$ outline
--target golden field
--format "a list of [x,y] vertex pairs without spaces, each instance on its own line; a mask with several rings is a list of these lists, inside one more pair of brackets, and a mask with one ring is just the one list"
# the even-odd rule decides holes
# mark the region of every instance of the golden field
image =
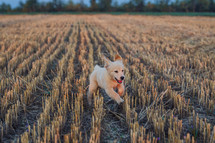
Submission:
[[[117,16],[97,14],[99,15],[38,15],[0,16],[0,125],[0,142],[33,142],[37,143],[62,142],[68,143],[75,142],[126,142],[181,143],[196,143],[215,143],[215,18],[209,17],[138,16],[124,15]],[[102,54],[112,60],[117,52],[123,57],[126,68],[125,73],[126,95],[122,98],[126,101],[121,105],[110,99],[102,88],[94,96],[94,103],[91,108],[87,103],[86,94],[89,82],[89,76],[96,64],[103,66]]]

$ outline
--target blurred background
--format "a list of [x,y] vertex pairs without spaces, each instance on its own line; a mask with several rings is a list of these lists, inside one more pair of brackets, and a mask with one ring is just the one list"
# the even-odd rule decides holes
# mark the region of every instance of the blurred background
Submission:
[[29,12],[215,12],[215,4],[214,0],[0,0],[0,13],[4,13]]

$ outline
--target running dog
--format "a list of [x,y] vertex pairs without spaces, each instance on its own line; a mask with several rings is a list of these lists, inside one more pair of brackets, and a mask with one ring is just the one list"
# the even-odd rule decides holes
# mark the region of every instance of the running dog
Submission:
[[[104,56],[103,57],[103,58],[105,62],[105,66],[103,67],[101,67],[97,65],[94,67],[94,71],[91,73],[90,78],[90,83],[87,95],[87,97],[89,105],[93,104],[92,103],[92,97],[93,93],[97,90],[98,87],[100,87],[104,89],[108,95],[110,97],[114,100],[119,104],[125,101],[119,96],[123,96],[125,88],[124,85],[124,78],[125,80],[124,71],[124,67],[122,59],[122,57],[116,53],[114,62],[110,61],[109,59]],[[116,87],[118,89],[118,93],[116,92],[115,91]]]

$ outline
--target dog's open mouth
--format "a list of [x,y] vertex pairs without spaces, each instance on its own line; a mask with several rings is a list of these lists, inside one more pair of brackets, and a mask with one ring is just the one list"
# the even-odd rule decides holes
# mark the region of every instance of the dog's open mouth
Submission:
[[122,80],[117,80],[117,78],[114,79],[120,84],[122,83]]

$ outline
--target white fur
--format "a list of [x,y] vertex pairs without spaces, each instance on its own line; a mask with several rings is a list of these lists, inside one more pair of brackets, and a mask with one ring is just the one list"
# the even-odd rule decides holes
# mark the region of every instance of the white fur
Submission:
[[[120,96],[122,96],[124,93],[124,80],[121,80],[120,77],[123,76],[124,76],[124,65],[123,65],[121,57],[118,55],[116,55],[115,60],[114,62],[109,61],[106,57],[105,60],[106,63],[104,68],[103,68],[97,65],[95,66],[94,70],[90,76],[90,83],[88,93],[88,102],[91,106],[92,102],[92,94],[96,91],[98,87],[105,89],[105,90],[109,97],[110,97],[114,100],[119,104],[124,101]],[[115,89],[118,88],[118,93],[117,93],[113,90]],[[122,81],[121,85],[117,80],[118,80]],[[114,71],[118,71],[117,73]]]

